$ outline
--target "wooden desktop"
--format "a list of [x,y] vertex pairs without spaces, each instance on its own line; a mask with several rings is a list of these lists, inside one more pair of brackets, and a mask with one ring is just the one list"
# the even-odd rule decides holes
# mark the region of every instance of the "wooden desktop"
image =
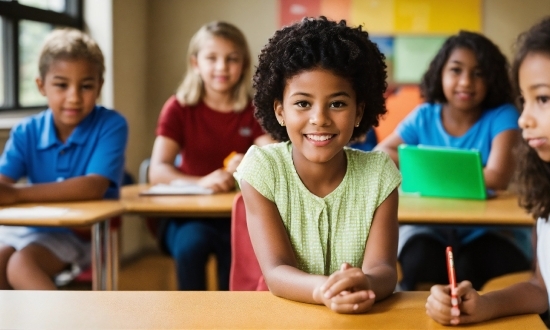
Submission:
[[208,195],[180,195],[168,196],[164,195],[156,196],[143,196],[139,193],[146,190],[151,186],[146,184],[136,184],[122,187],[121,192],[121,201],[125,208],[126,213],[137,214],[142,216],[153,217],[171,216],[188,217],[198,216],[203,217],[230,217],[232,205],[236,192],[232,192]]
[[[506,192],[500,192],[496,197],[486,200],[474,200],[424,197],[401,195],[399,199],[398,220],[400,224],[462,225],[528,226],[534,226],[534,221],[530,215],[518,205],[517,196]],[[144,216],[180,216],[184,217],[197,216],[210,217],[225,216],[230,217],[232,204],[236,192],[208,195],[152,196],[140,196],[140,192],[148,189],[149,185],[140,184],[122,187],[121,200],[127,213],[132,213]]]
[[[450,329],[437,323],[428,317],[425,312],[425,303],[429,292],[406,292],[396,293],[385,300],[377,303],[369,313],[358,315],[343,315],[330,311],[327,307],[296,302],[276,297],[268,292],[229,292],[125,291],[64,291],[58,292],[36,291],[5,291],[0,294],[0,309],[2,313],[0,320],[0,328],[73,329],[80,328],[103,329],[166,329],[170,328],[187,329],[324,329],[400,329],[404,328],[427,329]],[[534,314],[503,318],[470,326],[481,329],[546,329],[539,316]]]
[[399,199],[398,219],[400,224],[419,224],[442,225],[473,225],[506,226],[532,226],[536,223],[531,216],[523,209],[518,204],[518,199],[516,195],[506,192],[499,192],[496,197],[485,200],[476,200],[422,197],[401,195]]
[[116,241],[116,232],[111,233],[110,224],[110,218],[121,215],[124,211],[124,207],[118,200],[98,200],[94,201],[69,202],[47,203],[31,203],[19,204],[2,207],[0,209],[13,208],[20,208],[47,207],[67,209],[69,211],[59,216],[51,217],[35,217],[15,216],[11,218],[0,217],[0,225],[33,226],[53,226],[74,227],[87,226],[92,225],[92,254],[93,286],[94,290],[107,290],[116,289],[118,273],[118,251]]

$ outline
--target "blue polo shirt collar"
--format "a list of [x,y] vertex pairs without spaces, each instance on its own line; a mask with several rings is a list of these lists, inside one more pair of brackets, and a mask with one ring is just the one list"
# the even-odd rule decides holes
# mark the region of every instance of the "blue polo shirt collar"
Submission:
[[[40,149],[47,149],[54,146],[62,144],[57,136],[55,126],[51,109],[48,109],[44,115],[42,133],[39,140],[37,148]],[[93,125],[93,119],[95,116],[97,105],[92,111],[75,129],[69,137],[66,143],[67,145],[74,144],[81,145],[85,143],[90,133],[90,131]]]

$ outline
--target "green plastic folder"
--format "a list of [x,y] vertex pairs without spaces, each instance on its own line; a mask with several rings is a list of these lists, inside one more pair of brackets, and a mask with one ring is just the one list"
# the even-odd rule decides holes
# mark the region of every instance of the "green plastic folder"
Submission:
[[476,150],[468,150],[442,147],[401,145],[398,148],[399,165],[402,176],[401,192],[423,196],[470,199],[486,199],[488,195],[484,182],[482,165],[480,152]]

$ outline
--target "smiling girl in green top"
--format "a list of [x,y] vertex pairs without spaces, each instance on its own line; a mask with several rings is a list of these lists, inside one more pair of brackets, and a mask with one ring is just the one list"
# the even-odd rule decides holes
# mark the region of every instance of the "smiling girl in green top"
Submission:
[[363,29],[347,27],[345,21],[337,23],[322,17],[318,19],[308,18],[299,23],[276,32],[262,51],[254,78],[256,115],[265,130],[282,143],[249,149],[235,175],[240,182],[246,206],[248,227],[253,246],[269,289],[275,295],[302,302],[322,304],[339,313],[363,313],[368,311],[376,300],[383,299],[392,293],[396,285],[397,219],[399,173],[389,156],[379,152],[369,153],[345,147],[351,140],[367,132],[386,111],[383,96],[386,87],[384,58]]

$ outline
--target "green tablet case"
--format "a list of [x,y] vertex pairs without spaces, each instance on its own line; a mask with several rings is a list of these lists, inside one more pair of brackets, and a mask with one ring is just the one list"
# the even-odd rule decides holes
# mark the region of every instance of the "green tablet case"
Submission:
[[417,194],[421,196],[473,199],[487,199],[487,191],[485,186],[480,152],[476,150],[468,150],[442,147],[401,145],[398,147],[399,165],[402,176],[401,190],[405,193]]

